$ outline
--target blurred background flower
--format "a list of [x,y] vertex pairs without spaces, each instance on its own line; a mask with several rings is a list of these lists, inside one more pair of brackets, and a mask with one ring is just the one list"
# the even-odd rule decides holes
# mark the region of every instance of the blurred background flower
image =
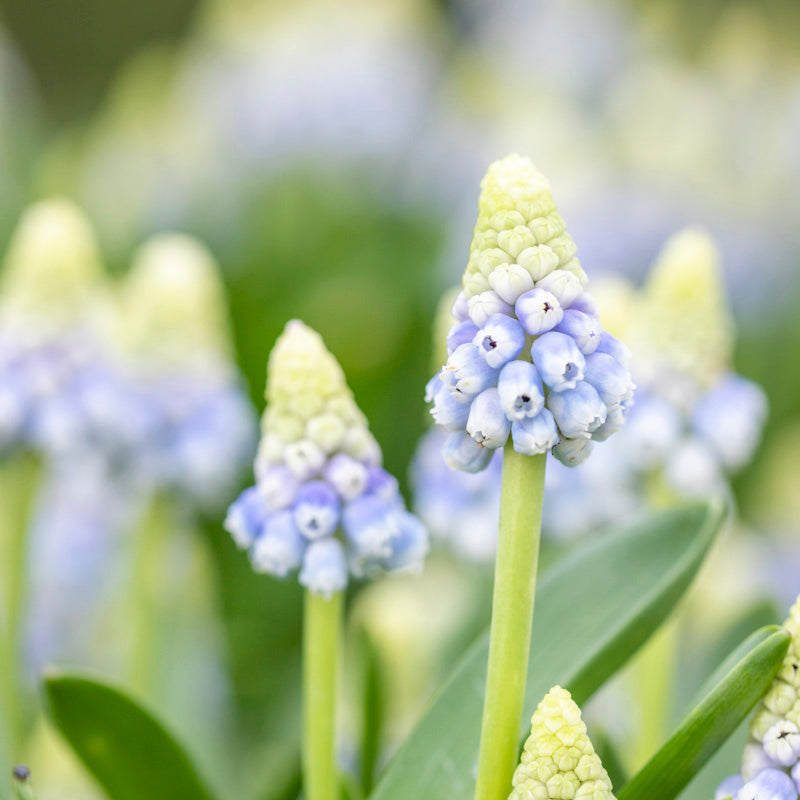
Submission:
[[[220,525],[225,505],[241,490],[254,445],[266,354],[288,318],[300,317],[320,333],[340,360],[393,475],[405,476],[426,422],[422,390],[433,360],[432,321],[439,294],[463,272],[480,178],[491,161],[513,151],[528,154],[547,176],[589,274],[615,273],[626,281],[597,294],[611,317],[613,305],[659,293],[648,275],[668,237],[686,225],[703,225],[719,248],[718,281],[728,296],[712,330],[721,337],[705,383],[679,424],[694,432],[663,469],[678,488],[699,475],[722,479],[737,508],[739,522],[702,593],[703,608],[726,611],[722,635],[712,613],[693,635],[708,645],[708,664],[743,619],[760,619],[796,595],[798,510],[793,481],[800,442],[800,326],[797,319],[800,195],[800,65],[796,50],[800,10],[779,0],[695,3],[684,0],[500,0],[411,0],[277,3],[272,0],[148,0],[129,6],[97,0],[3,0],[0,7],[0,242],[5,255],[0,292],[0,490],[4,498],[31,496],[27,585],[15,589],[25,623],[26,680],[32,686],[37,666],[52,657],[105,668],[128,680],[136,632],[149,624],[131,613],[135,604],[161,621],[132,682],[182,731],[193,727],[188,671],[219,701],[219,741],[205,743],[208,758],[225,761],[247,795],[264,797],[267,775],[277,795],[296,764],[296,736],[287,720],[295,703],[300,603],[296,587],[253,576]],[[607,449],[567,477],[550,468],[551,493],[580,491],[583,499],[561,523],[571,535],[642,504],[641,470]],[[459,546],[479,562],[494,546],[479,534],[496,514],[489,472],[479,476],[450,475],[419,485],[415,502],[433,531],[455,542],[442,496],[460,496]],[[661,388],[648,385],[648,361],[637,380],[644,389],[627,433],[672,431]],[[476,568],[441,551],[434,560],[454,598],[464,609]],[[672,320],[670,360],[697,355],[696,323]],[[424,577],[377,586],[396,610],[402,588],[414,595]],[[480,618],[481,600],[468,620],[438,621],[458,643]],[[397,621],[399,641],[425,617],[416,601]],[[393,670],[413,646],[384,645]],[[260,743],[275,729],[284,733],[282,745],[265,752]],[[458,651],[437,634],[440,665]],[[388,749],[411,712],[404,708],[386,739]],[[88,609],[99,616],[92,625],[66,627]],[[421,702],[433,679],[402,691]],[[136,577],[132,564],[159,564],[149,578]],[[685,670],[686,698],[703,670]],[[428,439],[415,458],[418,466],[435,449]],[[718,311],[699,310],[700,323]]]

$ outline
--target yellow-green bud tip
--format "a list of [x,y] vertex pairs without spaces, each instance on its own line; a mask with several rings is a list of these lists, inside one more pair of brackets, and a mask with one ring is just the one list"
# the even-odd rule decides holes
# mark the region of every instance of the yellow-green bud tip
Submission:
[[104,275],[98,247],[91,225],[80,209],[67,198],[52,198],[32,205],[23,213],[11,239],[5,259],[2,286],[2,307],[6,319],[23,322],[35,318],[36,324],[54,328],[68,327],[82,322],[102,283]]
[[339,363],[327,349],[320,335],[299,320],[291,320],[276,342],[268,361],[266,394],[267,406],[262,423],[264,438],[261,445],[272,451],[264,454],[268,461],[279,460],[285,445],[309,443],[326,455],[342,451],[355,458],[376,463],[380,460],[380,452],[377,444],[368,430],[366,418],[356,405]]
[[529,288],[556,269],[574,274],[585,286],[586,276],[575,255],[576,246],[565,230],[565,223],[557,212],[548,181],[533,165],[529,159],[516,155],[511,155],[492,164],[482,182],[478,217],[474,230],[467,267],[463,277],[464,294],[468,299],[486,291],[495,291],[502,296],[502,285],[511,284]]
[[154,237],[142,245],[134,257],[132,266],[122,289],[123,321],[123,341],[130,351],[157,364],[197,364],[226,361],[230,358],[231,346],[224,289],[213,256],[203,245],[191,237],[180,234],[163,234]]
[[690,227],[678,232],[666,242],[654,265],[644,290],[645,299],[639,333],[647,352],[652,352],[661,365],[694,376],[702,386],[711,383],[730,367],[734,336],[734,327],[726,298],[718,248],[710,234],[700,228]]
[[532,718],[530,735],[525,744],[519,765],[513,775],[513,788],[508,800],[569,800],[580,798],[587,800],[613,800],[612,786],[609,777],[593,747],[581,717],[580,709],[565,689],[555,686],[542,700]]

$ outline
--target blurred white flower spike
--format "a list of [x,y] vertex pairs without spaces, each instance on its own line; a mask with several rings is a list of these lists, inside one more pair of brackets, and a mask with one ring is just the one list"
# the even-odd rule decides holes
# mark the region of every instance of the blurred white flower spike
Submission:
[[33,204],[22,214],[4,259],[0,298],[0,448],[5,454],[21,446],[53,453],[72,446],[78,433],[90,426],[89,415],[77,398],[91,377],[108,373],[109,293],[97,244],[90,223],[76,206],[66,199],[56,198]]
[[140,414],[133,425],[147,444],[142,460],[144,479],[158,488],[177,490],[195,505],[211,507],[228,502],[237,477],[253,452],[257,435],[255,415],[232,358],[232,346],[224,290],[214,258],[200,242],[181,234],[162,234],[151,239],[138,250],[120,292],[119,341]]
[[382,571],[419,570],[429,547],[427,531],[416,517],[406,510],[395,479],[381,468],[381,451],[353,398],[340,366],[317,333],[298,320],[290,321],[278,339],[269,357],[266,393],[267,405],[262,421],[262,437],[255,463],[256,485],[246,490],[229,509],[225,525],[239,546],[249,550],[254,569],[282,578],[300,568],[299,581],[309,590],[326,598],[347,587],[349,573],[358,578],[370,577]]
[[628,349],[601,328],[592,299],[583,291],[588,279],[575,255],[576,248],[557,210],[547,181],[526,158],[513,155],[492,164],[482,183],[478,215],[461,293],[452,307],[455,321],[448,334],[448,361],[429,384],[427,395],[435,421],[451,433],[442,451],[450,468],[476,473],[488,467],[493,451],[504,446],[510,435],[515,451],[527,456],[551,451],[565,466],[575,466],[587,458],[595,441],[604,441],[621,427],[633,402],[634,385],[627,368]]

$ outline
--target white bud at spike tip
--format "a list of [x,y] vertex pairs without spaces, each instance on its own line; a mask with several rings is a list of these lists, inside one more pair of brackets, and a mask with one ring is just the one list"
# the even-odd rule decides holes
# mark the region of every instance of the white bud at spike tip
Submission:
[[[327,350],[318,334],[296,319],[288,323],[269,356],[266,394],[267,404],[262,421],[262,439],[256,462],[257,487],[246,490],[232,506],[225,525],[242,547],[247,547],[255,570],[283,578],[300,567],[299,582],[311,592],[327,597],[346,588],[349,572],[358,577],[370,577],[382,571],[419,570],[428,548],[427,532],[420,522],[406,511],[396,481],[379,466],[382,453],[368,429],[366,419],[356,405],[339,364]],[[451,398],[446,387],[436,378],[430,390],[466,412],[468,407]]]

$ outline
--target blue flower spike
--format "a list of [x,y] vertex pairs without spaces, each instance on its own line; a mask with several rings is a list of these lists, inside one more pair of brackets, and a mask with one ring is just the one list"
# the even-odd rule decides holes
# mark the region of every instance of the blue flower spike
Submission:
[[[326,598],[345,589],[350,577],[371,577],[379,572],[419,570],[429,547],[425,527],[406,511],[396,480],[380,467],[381,452],[347,386],[340,366],[326,348],[320,336],[298,320],[289,321],[270,355],[261,442],[255,465],[256,485],[245,490],[229,509],[225,524],[238,546],[248,551],[255,570],[283,579],[299,569],[299,582],[311,592]],[[465,426],[470,408],[439,382],[434,403],[438,420],[458,419],[458,428]],[[464,361],[464,370],[455,381],[472,381],[491,370],[472,343],[467,344],[473,359]]]
[[575,255],[577,250],[556,210],[548,182],[527,159],[514,155],[493,163],[483,181],[477,220],[461,293],[452,306],[453,323],[447,336],[448,360],[425,392],[435,421],[450,434],[442,452],[449,467],[475,473],[487,467],[492,457],[480,451],[501,449],[511,437],[515,451],[533,456],[551,450],[563,464],[574,467],[590,455],[592,441],[603,441],[621,428],[633,401],[634,386],[627,368],[630,353],[624,345],[602,330],[594,301],[584,291],[587,277]]

